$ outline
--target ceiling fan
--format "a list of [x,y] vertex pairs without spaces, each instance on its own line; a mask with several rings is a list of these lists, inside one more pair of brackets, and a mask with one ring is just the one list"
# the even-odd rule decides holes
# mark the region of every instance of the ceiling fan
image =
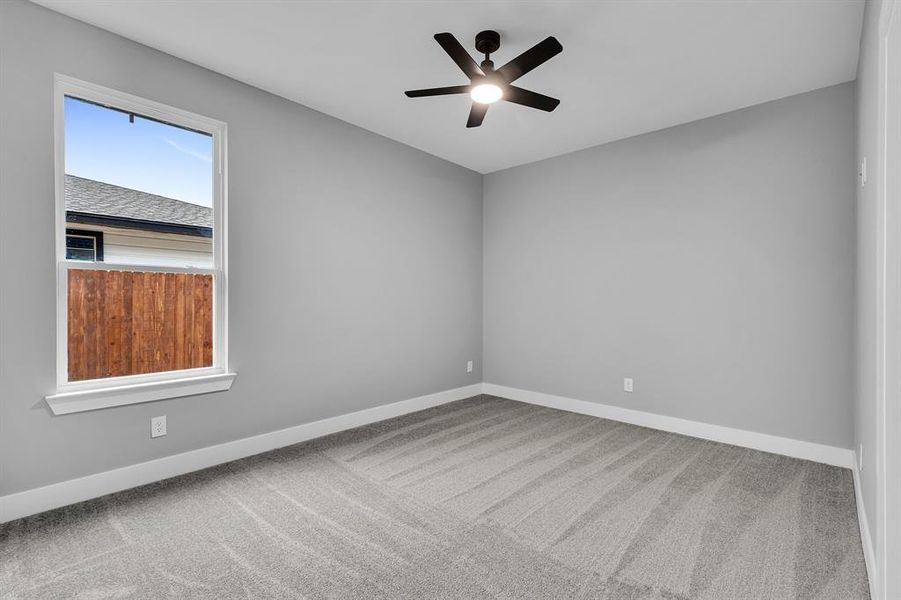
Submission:
[[485,59],[479,65],[475,61],[452,34],[447,32],[435,34],[435,39],[470,80],[470,84],[445,87],[405,91],[408,98],[469,93],[473,101],[467,124],[467,128],[480,126],[491,103],[502,100],[549,112],[553,111],[559,104],[560,100],[512,85],[513,81],[539,66],[562,51],[562,45],[552,36],[545,39],[496,70],[489,56],[500,47],[500,35],[497,31],[487,30],[477,34],[475,40],[476,51],[485,55]]

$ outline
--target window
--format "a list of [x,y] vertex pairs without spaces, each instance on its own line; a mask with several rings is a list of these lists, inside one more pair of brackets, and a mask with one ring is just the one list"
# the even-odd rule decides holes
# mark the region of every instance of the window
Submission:
[[103,232],[74,229],[66,229],[66,260],[78,260],[94,262],[103,261]]
[[55,414],[59,414],[228,389],[235,376],[228,371],[227,348],[225,142],[225,123],[57,74],[55,83],[56,137],[57,321],[57,390],[45,398]]

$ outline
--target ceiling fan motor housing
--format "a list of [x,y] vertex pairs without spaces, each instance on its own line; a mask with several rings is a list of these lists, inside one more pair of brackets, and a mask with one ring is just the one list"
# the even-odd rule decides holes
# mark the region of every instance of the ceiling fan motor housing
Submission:
[[487,55],[497,51],[500,45],[500,34],[496,31],[490,30],[486,30],[478,33],[475,38],[475,47],[478,52]]

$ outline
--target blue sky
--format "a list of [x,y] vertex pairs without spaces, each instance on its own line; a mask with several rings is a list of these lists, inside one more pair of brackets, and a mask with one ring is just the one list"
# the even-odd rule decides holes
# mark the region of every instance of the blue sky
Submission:
[[206,206],[212,206],[212,137],[137,117],[131,124],[127,114],[97,106],[74,98],[65,97],[65,147],[66,173]]

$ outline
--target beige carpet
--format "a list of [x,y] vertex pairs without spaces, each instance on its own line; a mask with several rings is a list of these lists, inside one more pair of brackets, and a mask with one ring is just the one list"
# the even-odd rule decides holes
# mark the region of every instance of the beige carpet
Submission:
[[593,598],[614,600],[865,599],[868,595],[850,471],[491,397],[473,398],[0,526],[0,598],[249,598]]

